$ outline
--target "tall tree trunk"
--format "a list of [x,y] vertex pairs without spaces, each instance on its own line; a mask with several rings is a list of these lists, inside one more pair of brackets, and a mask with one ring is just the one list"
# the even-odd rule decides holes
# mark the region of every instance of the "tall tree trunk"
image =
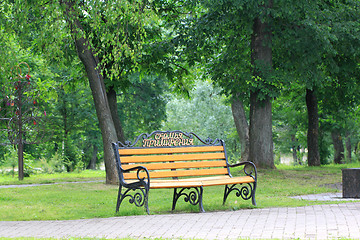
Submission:
[[96,164],[98,157],[97,159],[98,148],[95,143],[93,146],[93,151],[92,156],[88,165],[86,169],[90,169],[95,170],[96,168]]
[[82,34],[83,28],[79,19],[79,16],[74,12],[73,1],[61,1],[65,8],[65,14],[73,32],[72,32],[75,42],[77,53],[85,68],[88,78],[93,97],[97,115],[102,135],[104,151],[104,159],[106,175],[106,184],[113,184],[117,182],[117,175],[114,154],[111,143],[117,141],[116,130],[112,118],[108,102],[107,100],[105,87],[99,64],[99,61],[95,54],[92,50],[88,41]]
[[[266,97],[260,101],[259,96],[259,90],[250,91],[250,123],[249,134],[250,144],[249,148],[250,152],[249,157],[257,166],[265,168],[275,168],[273,152],[272,125],[271,97]],[[251,37],[251,62],[253,66],[253,76],[256,78],[265,78],[272,68],[272,51],[271,44],[272,38],[271,31],[266,22],[266,17],[258,17],[254,19],[253,26],[253,33]],[[265,6],[264,4],[264,12],[267,12],[267,9],[272,7],[272,0],[269,0]]]
[[117,108],[117,101],[116,92],[113,87],[110,87],[107,91],[107,96],[111,113],[112,114],[112,118],[114,122],[117,136],[118,140],[119,140],[124,143],[126,139],[125,140],[125,136],[120,119]]
[[308,157],[308,165],[311,166],[320,166],[321,164],[320,160],[319,145],[319,126],[318,107],[317,98],[314,92],[314,90],[306,89],[306,102],[308,114],[308,131],[307,135]]
[[250,160],[254,162],[258,167],[263,168],[275,168],[274,161],[273,152],[272,129],[271,101],[269,99],[264,101],[258,100],[258,97],[256,93],[251,93],[250,98],[250,128],[249,132],[250,142]]
[[240,140],[241,146],[241,161],[249,161],[249,126],[247,121],[245,112],[242,101],[237,97],[234,97],[231,106],[233,116],[237,132]]
[[350,151],[352,151],[351,142],[351,136],[349,132],[347,132],[346,135],[346,157],[348,161],[351,161],[352,156],[352,152]]
[[294,163],[298,163],[299,162],[298,159],[298,146],[295,145],[296,141],[296,137],[295,134],[292,134],[291,137],[291,141],[294,143],[292,147],[292,151],[293,159]]
[[358,154],[358,150],[359,142],[356,142],[355,146],[354,147],[354,154],[357,155]]
[[334,163],[339,165],[344,158],[344,147],[341,135],[339,130],[337,129],[333,129],[331,133],[332,141],[333,139],[334,155]]

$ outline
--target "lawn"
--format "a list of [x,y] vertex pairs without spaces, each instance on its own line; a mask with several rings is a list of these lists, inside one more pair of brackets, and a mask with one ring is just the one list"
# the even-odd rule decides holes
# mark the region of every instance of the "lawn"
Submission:
[[[115,214],[115,209],[118,187],[114,185],[108,185],[104,184],[105,175],[104,171],[84,171],[80,173],[54,174],[41,174],[32,176],[21,182],[12,177],[0,175],[0,185],[19,184],[35,184],[48,183],[40,186],[22,187],[0,188],[0,220],[8,221],[23,220],[59,220],[89,218],[100,218],[117,216],[146,214],[145,208],[139,208],[126,201],[121,206],[119,213]],[[223,186],[215,187],[208,187],[204,189],[203,203],[206,211],[228,211],[251,208],[286,207],[304,206],[311,204],[321,204],[325,202],[315,202],[288,198],[291,196],[339,191],[328,186],[341,182],[341,168],[349,168],[360,167],[360,164],[348,164],[346,165],[330,165],[319,167],[296,167],[280,166],[275,170],[258,170],[258,183],[256,195],[257,206],[253,207],[250,200],[245,201],[240,198],[236,198],[235,194],[231,194],[224,206],[222,204]],[[151,214],[171,214],[172,194],[172,189],[151,189],[149,197],[149,206]],[[175,212],[198,212],[198,206],[193,206],[179,199]],[[237,175],[237,168],[232,174]]]

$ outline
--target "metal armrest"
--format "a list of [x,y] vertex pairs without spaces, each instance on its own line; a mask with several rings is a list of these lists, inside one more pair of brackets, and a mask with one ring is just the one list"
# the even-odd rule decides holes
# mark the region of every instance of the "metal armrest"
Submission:
[[[232,164],[227,165],[231,168],[233,167],[237,167],[243,165],[244,165],[244,169],[243,167],[244,172],[246,175],[252,177],[256,182],[257,176],[257,172],[256,167],[254,163],[249,161],[245,161],[243,162]],[[250,171],[248,170],[249,168],[250,170]]]
[[[137,166],[132,168],[126,169],[126,170],[121,167],[120,166],[120,170],[124,173],[129,172],[136,170],[137,170],[137,177],[138,181],[132,183],[128,183],[124,180],[121,184],[128,188],[132,188],[132,187],[141,185],[149,188],[150,184],[150,179],[149,172],[146,167],[141,166]],[[147,176],[141,178],[140,175],[141,171],[145,171],[145,172]]]

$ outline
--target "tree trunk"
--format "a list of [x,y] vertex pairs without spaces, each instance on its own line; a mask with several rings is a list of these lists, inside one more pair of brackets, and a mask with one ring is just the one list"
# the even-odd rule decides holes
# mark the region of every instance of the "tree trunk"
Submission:
[[90,47],[88,40],[82,35],[83,29],[79,17],[74,11],[73,1],[61,1],[65,8],[65,12],[68,21],[71,26],[72,32],[75,42],[77,53],[85,68],[88,78],[93,97],[97,115],[102,135],[104,151],[104,159],[106,174],[106,184],[113,184],[118,182],[114,154],[111,143],[117,141],[116,130],[112,118],[108,102],[107,100],[105,87],[99,64],[99,61],[95,54]]
[[243,104],[238,97],[234,97],[231,106],[233,116],[237,132],[240,140],[241,146],[241,161],[249,161],[249,126],[246,117],[245,111],[243,105]]
[[93,147],[93,151],[92,156],[89,163],[87,167],[87,169],[90,169],[94,170],[96,169],[97,155],[98,152],[98,148],[94,143]]
[[308,156],[308,165],[311,166],[320,166],[321,164],[320,160],[319,145],[318,139],[319,135],[319,126],[318,107],[317,98],[314,92],[314,90],[306,89],[306,102],[308,114],[308,132],[307,136]]
[[332,141],[333,139],[334,155],[334,163],[339,165],[344,158],[344,147],[341,135],[339,130],[337,129],[333,129],[331,133]]
[[295,145],[296,139],[295,135],[293,133],[291,136],[291,141],[295,144],[292,147],[292,151],[293,159],[294,163],[298,163],[299,162],[298,159],[298,146]]
[[351,140],[351,136],[349,132],[347,132],[346,135],[346,154],[347,152],[346,156],[347,160],[351,162],[352,154]]
[[124,143],[126,139],[125,140],[125,136],[120,119],[117,108],[117,101],[116,92],[113,87],[110,87],[107,92],[107,96],[111,113],[112,114],[112,118],[114,122],[115,127],[118,140],[119,140]]
[[263,101],[259,100],[256,93],[251,93],[250,98],[250,128],[249,132],[250,142],[250,160],[254,162],[258,167],[263,168],[275,168],[273,154],[272,128],[271,101],[268,99]]
[[[272,125],[272,121],[271,98],[265,96],[265,98],[260,100],[259,97],[259,90],[254,90],[250,92],[250,117],[249,140],[250,138],[249,154],[250,160],[254,162],[258,167],[267,168],[275,168],[273,152]],[[253,26],[253,33],[251,37],[251,62],[253,66],[253,75],[256,79],[258,78],[266,80],[266,75],[268,75],[272,68],[272,51],[271,44],[272,38],[271,31],[266,22],[262,22],[262,20],[267,18],[258,17],[254,19]],[[272,0],[271,0],[264,6],[264,13],[267,9],[272,7]]]

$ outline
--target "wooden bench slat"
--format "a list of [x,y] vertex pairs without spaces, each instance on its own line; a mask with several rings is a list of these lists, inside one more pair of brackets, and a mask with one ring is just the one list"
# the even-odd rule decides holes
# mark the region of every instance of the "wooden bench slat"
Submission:
[[179,188],[183,187],[202,186],[210,186],[225,185],[229,185],[242,183],[252,183],[256,181],[252,178],[248,176],[236,177],[225,176],[221,179],[217,179],[207,180],[205,177],[204,179],[200,178],[188,180],[187,179],[177,180],[162,180],[151,182],[150,187],[151,188]]
[[224,179],[207,180],[203,180],[199,179],[203,184],[203,186],[212,186],[223,185],[227,185],[243,183],[252,183],[256,181],[251,177],[249,176],[243,176],[241,177],[231,177]]
[[137,165],[139,164],[122,165],[122,168],[126,170],[136,166],[142,166],[148,169],[149,170],[156,170],[175,169],[194,168],[198,168],[219,167],[226,167],[226,163],[225,159],[220,161],[210,161],[182,162],[173,162],[161,163],[141,164]]
[[[179,188],[203,186],[229,185],[243,183],[252,183],[256,181],[252,178],[248,176],[236,177],[232,177],[224,175],[225,176],[207,177],[201,178],[183,179],[173,180],[169,179],[165,180],[161,179],[156,179],[152,180],[150,184],[150,188]],[[128,181],[131,182],[133,181]]]
[[175,182],[168,181],[164,181],[162,182],[158,182],[150,183],[150,188],[152,189],[169,188],[181,188],[194,187],[198,187],[202,186],[202,182],[198,181],[190,181],[192,182],[186,181],[173,181]]
[[[150,178],[164,178],[179,177],[200,176],[212,175],[225,174],[223,175],[228,174],[228,172],[227,168],[214,168],[210,169],[205,169],[189,170],[185,170],[165,171],[161,171],[149,172],[150,176]],[[125,179],[137,179],[137,174],[136,172],[132,172],[130,173],[125,173],[123,174]],[[141,172],[140,175],[141,178],[146,176],[145,172]]]
[[152,162],[157,162],[178,161],[183,161],[204,160],[225,159],[225,153],[223,152],[219,152],[221,153],[217,153],[187,154],[166,155],[162,155],[140,156],[122,156],[120,157],[121,163],[133,163]]
[[161,154],[182,153],[186,153],[207,152],[213,152],[222,151],[224,150],[223,146],[200,146],[198,147],[175,147],[171,148],[167,147],[161,148],[120,148],[119,151],[120,156],[123,155],[133,155],[140,154],[138,155],[157,154]]
[[205,181],[210,180],[227,179],[231,177],[228,175],[219,175],[217,176],[213,176],[199,177],[191,178],[177,179],[177,181]]

